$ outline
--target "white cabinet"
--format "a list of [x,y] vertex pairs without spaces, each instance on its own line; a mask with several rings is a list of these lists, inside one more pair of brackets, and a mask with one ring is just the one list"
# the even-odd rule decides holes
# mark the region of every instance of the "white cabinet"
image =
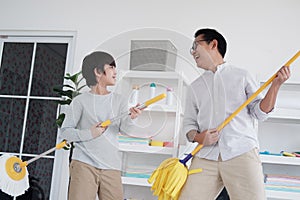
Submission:
[[130,133],[130,135],[143,138],[150,138],[154,141],[167,142],[171,146],[151,146],[121,143],[120,144],[119,148],[123,156],[123,162],[122,171],[123,173],[122,180],[125,190],[125,198],[149,199],[157,199],[151,195],[150,185],[147,181],[148,177],[146,175],[150,175],[159,165],[163,161],[168,158],[178,156],[178,147],[181,141],[185,143],[185,138],[180,138],[180,132],[183,113],[183,109],[182,109],[186,84],[181,75],[177,72],[141,71],[120,71],[118,75],[119,79],[115,89],[117,91],[127,96],[129,107],[133,106],[130,102],[133,87],[139,85],[138,102],[142,103],[149,99],[150,99],[150,84],[155,83],[156,87],[155,91],[156,95],[165,93],[168,87],[173,89],[172,96],[172,104],[167,104],[167,100],[163,99],[149,106],[136,120],[136,126]]
[[[300,151],[300,83],[286,83],[281,87],[279,92],[275,110],[266,121],[258,123],[258,136],[260,144],[260,151],[268,151],[271,153],[280,153],[281,151],[292,152]],[[292,176],[296,176],[300,177],[300,157],[291,157],[271,155],[261,155],[261,159],[263,163],[263,169],[265,174],[271,174]],[[266,189],[268,200],[279,199],[300,200],[300,192],[292,192],[288,190],[291,188],[277,189],[272,188]]]

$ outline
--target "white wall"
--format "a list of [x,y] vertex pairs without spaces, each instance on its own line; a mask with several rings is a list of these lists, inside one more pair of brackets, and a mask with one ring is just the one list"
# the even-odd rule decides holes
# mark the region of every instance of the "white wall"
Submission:
[[[78,71],[83,57],[89,52],[95,49],[101,49],[101,45],[125,33],[146,28],[154,28],[166,30],[177,34],[185,40],[180,46],[182,52],[187,52],[183,55],[190,63],[194,62],[188,54],[190,44],[192,41],[195,30],[202,27],[210,27],[215,28],[225,35],[228,41],[228,51],[226,60],[247,69],[260,79],[267,79],[294,54],[299,50],[300,42],[300,29],[299,25],[300,13],[300,0],[255,0],[249,1],[229,0],[225,1],[209,0],[192,0],[183,2],[178,0],[154,0],[150,1],[136,0],[112,0],[108,1],[98,0],[75,1],[69,0],[48,0],[43,1],[35,0],[18,1],[14,0],[0,0],[0,30],[65,30],[78,31],[74,64],[74,71]],[[290,81],[299,82],[300,61],[296,61],[293,67],[293,75]],[[119,52],[125,45],[113,43],[107,50]]]

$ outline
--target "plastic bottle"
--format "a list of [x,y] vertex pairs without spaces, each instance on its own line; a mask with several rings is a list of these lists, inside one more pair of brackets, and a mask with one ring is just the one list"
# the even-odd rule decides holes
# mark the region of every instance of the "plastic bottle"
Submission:
[[173,103],[173,89],[169,87],[167,87],[166,90],[167,97],[166,98],[166,104],[168,105],[172,105]]
[[156,84],[155,83],[151,83],[150,86],[150,98],[154,98],[155,97],[156,89]]
[[134,85],[132,88],[132,92],[130,102],[132,105],[136,105],[138,103],[139,95],[139,87],[138,85]]

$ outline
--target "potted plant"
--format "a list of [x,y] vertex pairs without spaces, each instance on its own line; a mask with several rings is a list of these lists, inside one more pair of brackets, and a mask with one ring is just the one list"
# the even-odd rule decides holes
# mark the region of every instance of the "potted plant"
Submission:
[[[61,98],[61,100],[57,100],[58,104],[61,105],[69,105],[75,97],[81,94],[80,92],[86,85],[81,83],[83,82],[82,72],[80,71],[72,75],[69,73],[68,72],[64,78],[64,79],[70,82],[70,84],[66,84],[58,86],[54,86],[53,91],[57,93]],[[65,113],[60,113],[56,121],[57,126],[60,128],[65,118]],[[70,155],[69,159],[71,159],[72,154],[74,146],[73,145],[71,141],[70,145],[72,146],[69,149],[64,147],[65,150],[69,150],[70,149]]]

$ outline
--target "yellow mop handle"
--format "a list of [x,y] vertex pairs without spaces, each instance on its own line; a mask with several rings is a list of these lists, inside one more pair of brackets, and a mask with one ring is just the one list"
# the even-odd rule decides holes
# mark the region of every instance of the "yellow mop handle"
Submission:
[[100,126],[102,127],[106,127],[110,125],[112,123],[110,119],[107,120],[103,122],[102,122]]
[[[262,91],[276,78],[277,74],[277,72],[266,82],[254,93],[233,113],[220,125],[217,128],[218,131],[222,130],[241,110],[245,107]],[[299,51],[283,66],[290,66],[300,55],[300,51]],[[191,154],[194,156],[203,146],[202,144],[199,144],[192,152]]]
[[56,149],[60,149],[68,145],[66,141],[64,141],[58,144],[53,148],[52,148],[45,152],[27,161],[24,161],[20,163],[20,167],[24,167],[33,162],[41,158],[41,157],[46,155],[56,150]]
[[[154,103],[166,97],[166,95],[167,94],[163,93],[159,95],[151,99],[150,99],[143,103],[139,106],[136,108],[142,109],[148,107],[149,105]],[[111,119],[109,119],[107,120],[103,122],[102,122],[100,126],[105,127],[106,127],[111,124],[113,120]],[[123,114],[120,115],[123,116]],[[126,112],[125,114],[127,114]]]
[[144,103],[145,107],[149,106],[149,105],[154,103],[166,97],[166,95],[167,94],[163,93],[159,95],[149,100],[148,100],[141,105],[143,105]]
[[[253,94],[233,113],[220,125],[219,126],[217,129],[219,131],[225,127],[240,111],[250,103],[253,99],[257,97],[258,94],[262,91],[276,78],[277,74],[277,72],[266,82]],[[290,64],[296,60],[300,55],[300,51],[299,51],[283,66],[290,66]]]
[[60,149],[66,146],[67,145],[69,144],[64,140],[64,141],[56,145],[56,149]]

